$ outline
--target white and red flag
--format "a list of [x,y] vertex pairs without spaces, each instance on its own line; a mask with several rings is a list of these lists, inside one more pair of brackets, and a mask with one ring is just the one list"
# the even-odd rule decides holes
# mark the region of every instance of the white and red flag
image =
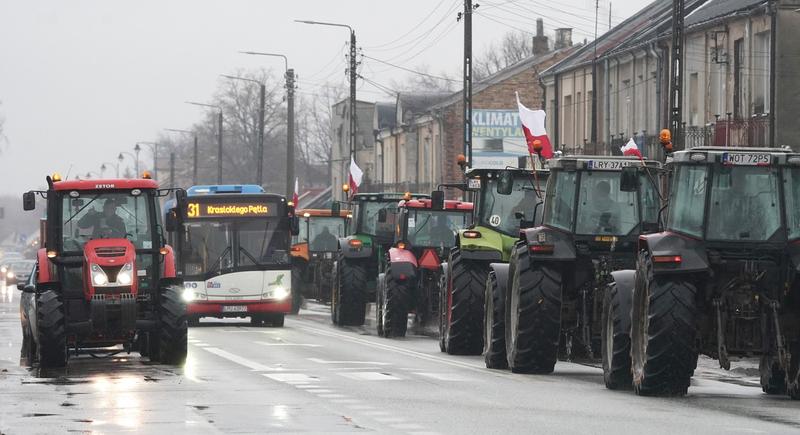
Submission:
[[299,207],[299,178],[295,179],[294,189],[292,197],[292,201],[295,205],[295,207]]
[[[520,121],[527,143],[528,149],[531,154],[539,152],[542,157],[546,159],[552,158],[553,154],[553,148],[547,135],[545,127],[546,112],[542,110],[530,110],[521,103],[518,94],[516,94]],[[542,146],[539,150],[536,145]],[[539,140],[539,144],[534,143]]]
[[349,175],[350,195],[355,195],[358,191],[358,187],[361,185],[363,177],[363,172],[358,166],[355,161],[354,156],[351,156],[350,171]]
[[624,156],[634,156],[640,159],[644,159],[636,143],[632,137],[626,144],[620,148]]

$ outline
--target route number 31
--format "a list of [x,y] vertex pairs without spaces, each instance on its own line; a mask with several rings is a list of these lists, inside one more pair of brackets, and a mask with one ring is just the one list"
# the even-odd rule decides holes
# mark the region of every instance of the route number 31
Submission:
[[189,203],[188,205],[187,216],[191,218],[196,217],[198,217],[200,213],[200,208],[198,203]]

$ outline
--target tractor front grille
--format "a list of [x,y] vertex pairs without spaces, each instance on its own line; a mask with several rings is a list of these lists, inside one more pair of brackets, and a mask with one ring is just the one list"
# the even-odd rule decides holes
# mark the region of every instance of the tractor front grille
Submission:
[[104,257],[104,258],[125,256],[126,252],[126,247],[99,247],[95,248],[95,252],[98,257]]

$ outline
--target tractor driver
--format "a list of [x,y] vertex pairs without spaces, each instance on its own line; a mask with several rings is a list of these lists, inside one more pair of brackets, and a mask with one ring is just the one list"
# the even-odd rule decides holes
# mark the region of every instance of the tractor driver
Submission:
[[611,187],[608,181],[602,180],[594,185],[592,200],[591,198],[593,211],[592,216],[597,224],[597,233],[613,233],[615,229],[618,211],[616,202],[610,196]]
[[116,214],[117,205],[114,199],[110,198],[105,200],[101,213],[93,210],[82,217],[78,222],[78,227],[84,229],[92,227],[92,238],[125,237],[127,232],[125,224],[122,218]]
[[454,242],[455,238],[452,228],[450,227],[449,218],[445,215],[441,214],[436,216],[435,222],[429,231],[429,240],[433,246],[449,246]]
[[327,226],[323,226],[320,233],[314,239],[312,244],[315,251],[336,251],[338,246],[338,241],[336,237],[332,234]]

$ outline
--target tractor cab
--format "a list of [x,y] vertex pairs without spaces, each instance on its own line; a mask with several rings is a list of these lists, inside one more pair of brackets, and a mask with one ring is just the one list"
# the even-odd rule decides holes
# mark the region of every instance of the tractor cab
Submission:
[[300,217],[299,234],[294,237],[291,251],[292,259],[293,307],[293,312],[298,312],[303,297],[325,302],[330,299],[333,268],[339,245],[339,239],[347,235],[351,215],[349,210],[342,210],[338,203],[331,209],[306,209],[298,210],[296,214]]
[[410,251],[417,258],[426,260],[425,264],[420,263],[419,267],[438,269],[441,261],[455,245],[458,231],[471,226],[472,220],[473,203],[449,200],[444,202],[441,208],[433,208],[431,199],[412,199],[401,201],[398,205],[398,210],[396,218],[395,248]]

